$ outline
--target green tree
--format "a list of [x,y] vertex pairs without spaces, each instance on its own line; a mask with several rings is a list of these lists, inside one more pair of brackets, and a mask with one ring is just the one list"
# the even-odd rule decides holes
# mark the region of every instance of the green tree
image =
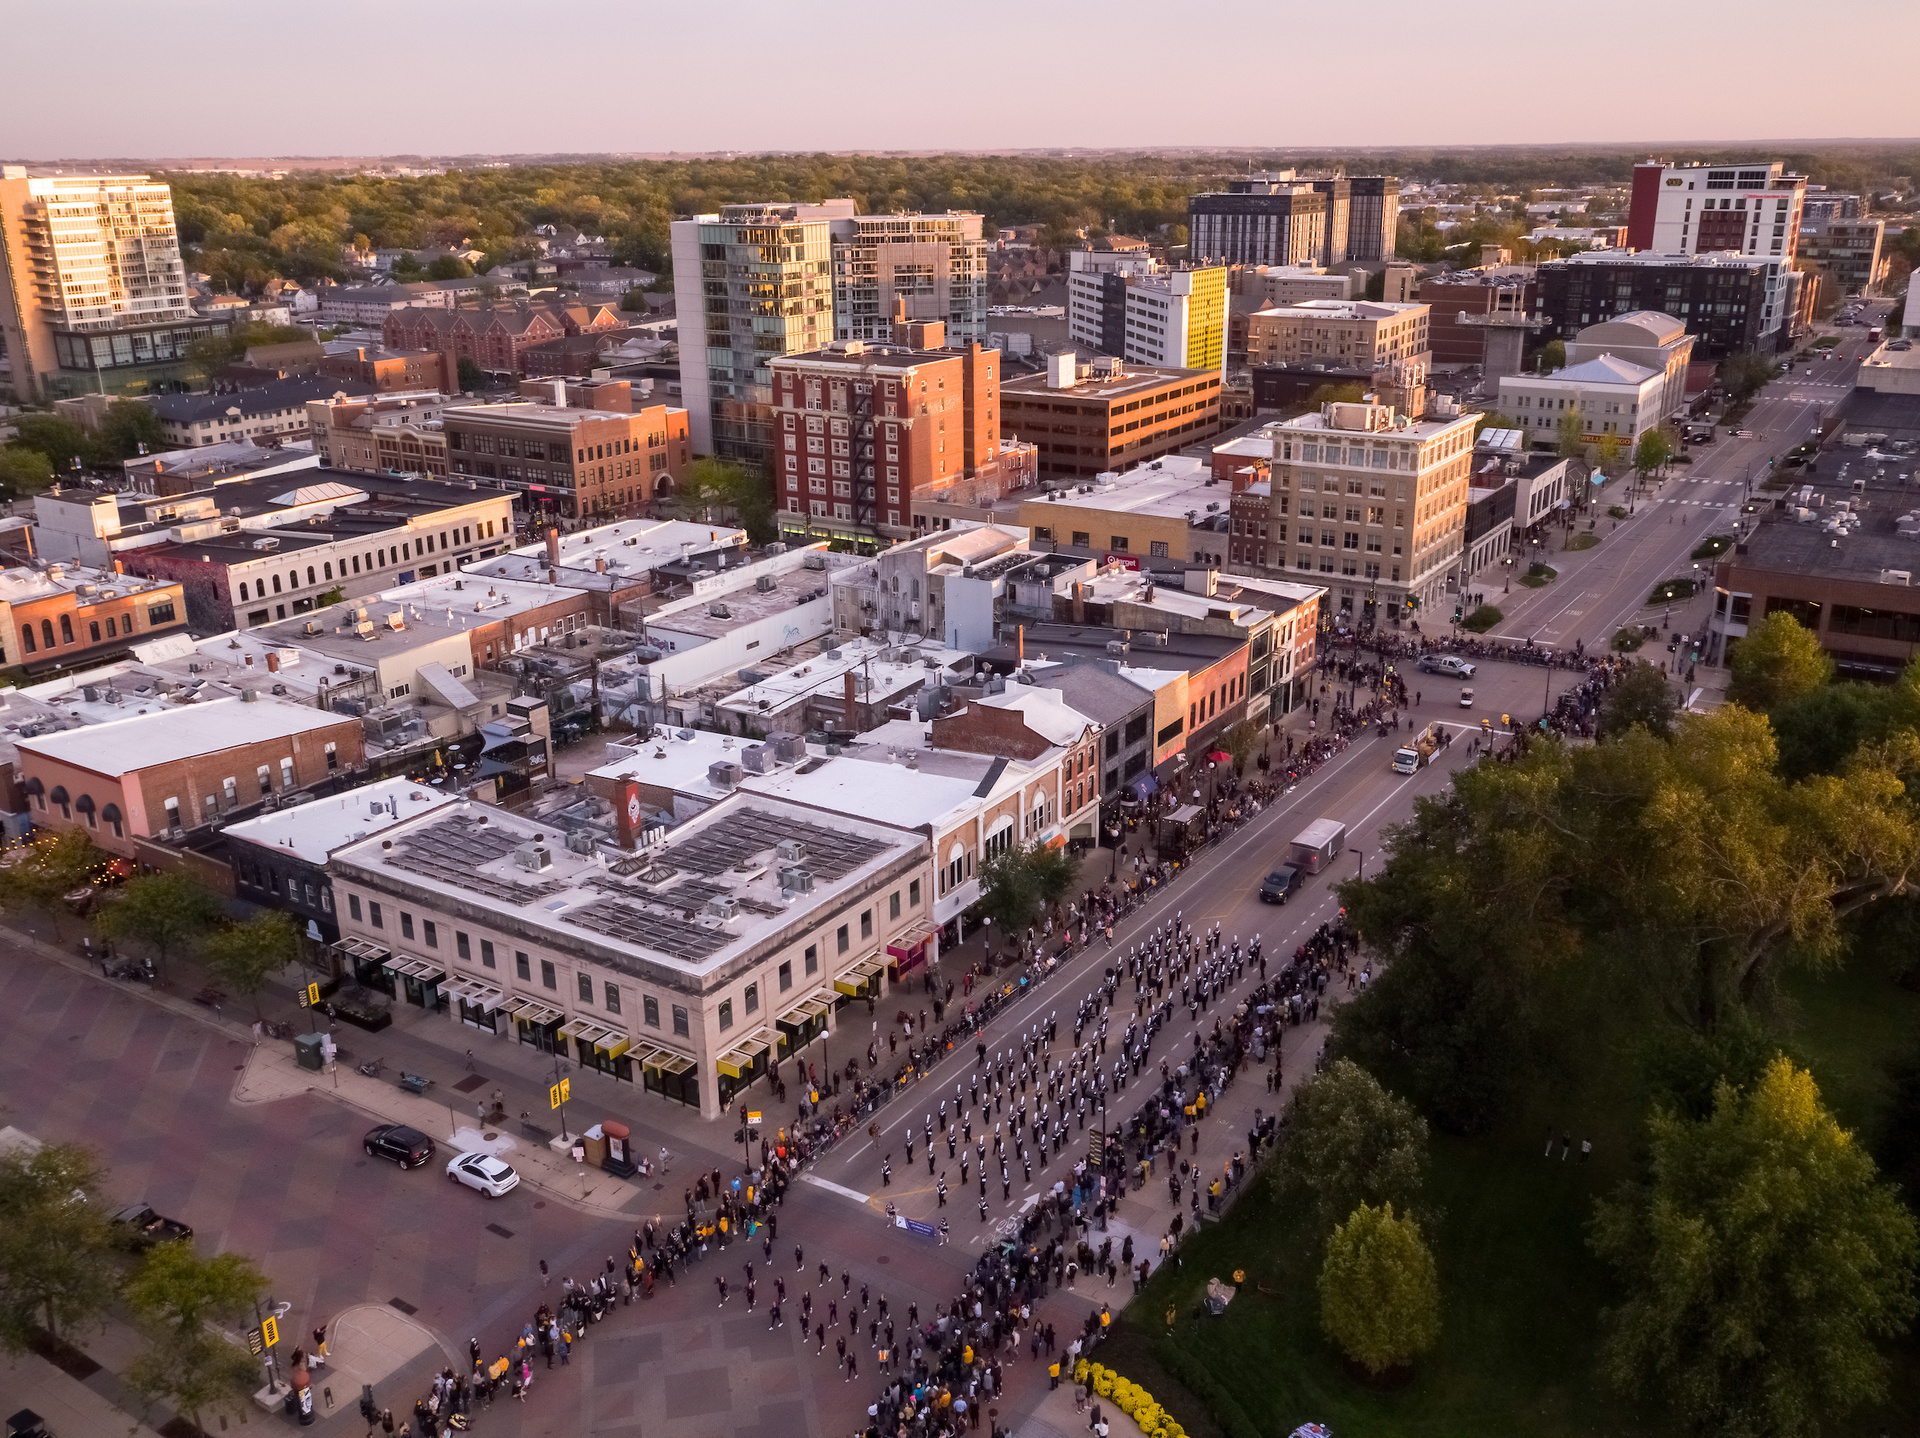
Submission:
[[1556,339],[1547,342],[1542,346],[1538,354],[1538,365],[1541,373],[1551,373],[1566,367],[1566,347],[1564,341]]
[[128,881],[114,900],[98,916],[100,930],[119,941],[140,940],[153,948],[163,970],[170,954],[206,932],[221,910],[217,899],[210,891],[178,872],[144,873]]
[[28,1155],[18,1150],[0,1154],[0,1233],[0,1345],[15,1353],[25,1350],[38,1328],[60,1338],[70,1338],[97,1322],[116,1294],[118,1276],[113,1257],[114,1239],[101,1197],[102,1173],[93,1152],[75,1145],[49,1144]]
[[623,312],[644,314],[647,310],[646,289],[640,286],[627,290],[621,299],[619,307]]
[[457,363],[457,382],[463,392],[474,393],[484,387],[488,377],[475,360],[467,356],[460,356]]
[[126,1304],[147,1341],[147,1349],[128,1366],[127,1379],[148,1402],[164,1401],[187,1415],[201,1429],[203,1416],[242,1415],[259,1380],[259,1369],[247,1350],[224,1337],[217,1329],[247,1322],[266,1288],[266,1279],[248,1257],[230,1252],[202,1259],[189,1243],[166,1243],[151,1248],[125,1290]]
[[16,431],[18,447],[44,456],[55,474],[66,474],[75,459],[86,462],[89,450],[88,436],[81,427],[60,414],[30,412],[15,416],[12,422]]
[[415,255],[410,252],[406,252],[396,257],[390,271],[390,279],[396,283],[415,283],[427,278],[427,273]]
[[1601,739],[1613,738],[1626,733],[1637,723],[1659,738],[1670,735],[1677,700],[1664,672],[1656,666],[1645,661],[1634,661],[1607,692],[1600,709],[1597,731]]
[[1657,1390],[1696,1431],[1738,1438],[1771,1438],[1815,1434],[1851,1409],[1885,1395],[1887,1360],[1876,1340],[1904,1332],[1916,1309],[1912,1289],[1920,1242],[1915,1219],[1878,1175],[1870,1156],[1823,1106],[1811,1075],[1779,1057],[1746,1092],[1721,1082],[1709,1118],[1696,1122],[1657,1108],[1649,1121],[1649,1178],[1596,1205],[1591,1237],[1594,1248],[1620,1275],[1625,1297],[1609,1315],[1603,1361],[1613,1379],[1629,1391]]
[[1752,626],[1734,649],[1730,661],[1729,700],[1761,712],[1810,694],[1830,682],[1834,663],[1820,647],[1817,636],[1786,611],[1776,611]]
[[208,973],[236,996],[256,998],[266,978],[294,961],[298,955],[298,933],[293,920],[285,910],[260,910],[246,919],[210,934],[200,949]]
[[1570,411],[1558,419],[1555,428],[1555,448],[1561,458],[1572,459],[1584,455],[1586,448],[1583,421],[1578,413]]
[[52,483],[53,467],[44,453],[17,444],[0,448],[0,490],[6,498],[15,499],[26,497],[48,487]]
[[1032,874],[1038,898],[1044,910],[1053,910],[1074,891],[1078,882],[1078,867],[1063,844],[1051,846],[1036,843],[1026,851],[1026,860]]
[[680,480],[677,504],[687,513],[719,511],[722,517],[731,517],[755,543],[770,542],[775,536],[771,487],[763,474],[748,467],[717,459],[698,459],[687,467]]
[[1610,474],[1616,471],[1625,452],[1625,440],[1617,434],[1603,434],[1595,446],[1597,467],[1604,473]]
[[1010,940],[1034,920],[1040,905],[1038,886],[1024,850],[1010,848],[982,862],[979,870],[981,885],[980,903],[985,917],[990,918],[994,927]]
[[1771,357],[1752,351],[1744,351],[1727,356],[1719,365],[1718,378],[1730,404],[1737,405],[1751,398],[1782,373],[1780,365]]
[[147,453],[157,453],[168,448],[164,427],[157,412],[149,404],[136,400],[121,399],[111,403],[92,438],[91,453],[92,462],[102,467],[114,466],[139,454],[143,444]]
[[0,906],[10,909],[41,909],[53,916],[57,933],[64,895],[92,884],[102,873],[108,857],[94,845],[84,830],[37,830],[24,857],[0,871]]
[[455,255],[441,255],[435,257],[428,265],[426,271],[427,278],[434,280],[446,280],[469,277],[474,273],[471,264],[462,257]]
[[1643,433],[1636,443],[1633,453],[1633,466],[1643,477],[1653,475],[1665,466],[1671,457],[1672,443],[1665,430],[1657,427]]
[[1348,1058],[1335,1061],[1298,1090],[1285,1142],[1271,1168],[1272,1182],[1283,1203],[1309,1217],[1315,1242],[1320,1240],[1346,1215],[1363,1204],[1398,1204],[1404,1213],[1418,1205],[1422,1195],[1429,1138],[1427,1124],[1405,1100],[1387,1092],[1371,1074]]
[[1414,1218],[1396,1215],[1392,1203],[1377,1207],[1361,1202],[1331,1234],[1318,1282],[1323,1330],[1350,1360],[1375,1375],[1406,1366],[1437,1343],[1440,1327],[1440,1296],[1437,1267]]

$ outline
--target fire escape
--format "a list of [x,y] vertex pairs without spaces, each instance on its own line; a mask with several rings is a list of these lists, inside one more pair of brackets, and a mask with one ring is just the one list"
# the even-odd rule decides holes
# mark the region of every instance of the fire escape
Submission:
[[849,402],[851,466],[854,522],[874,536],[875,542],[884,546],[887,542],[879,527],[878,476],[874,414],[874,394],[879,382],[876,372],[867,368],[863,373],[863,381],[850,386]]

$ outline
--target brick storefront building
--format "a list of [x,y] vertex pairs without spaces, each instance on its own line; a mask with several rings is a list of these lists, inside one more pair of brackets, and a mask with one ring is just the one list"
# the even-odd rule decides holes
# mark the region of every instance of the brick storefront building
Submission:
[[84,829],[103,850],[134,858],[138,840],[196,828],[234,810],[256,805],[263,796],[289,794],[366,762],[361,720],[271,699],[234,698],[156,712],[17,741],[17,771],[36,826]]
[[382,340],[388,350],[432,350],[450,356],[447,367],[457,373],[459,359],[469,359],[489,373],[519,374],[526,347],[567,336],[624,328],[625,321],[614,305],[550,301],[495,305],[483,304],[448,310],[417,308],[397,310],[388,315],[382,326]]

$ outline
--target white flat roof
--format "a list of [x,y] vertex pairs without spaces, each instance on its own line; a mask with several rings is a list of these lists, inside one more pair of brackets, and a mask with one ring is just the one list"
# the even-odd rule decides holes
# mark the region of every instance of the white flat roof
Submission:
[[[559,563],[562,568],[594,569],[597,560],[605,560],[608,572],[633,582],[657,567],[677,561],[688,554],[702,554],[722,549],[744,548],[748,540],[744,530],[677,520],[630,520],[559,537]],[[544,541],[464,566],[468,574],[538,581],[545,580],[549,564]]]
[[[1078,488],[1056,491],[1047,497],[1030,496],[1023,501],[1035,507],[1027,512],[1030,518],[1053,506],[1184,519],[1191,512],[1206,516],[1208,503],[1218,504],[1217,515],[1229,509],[1232,490],[1223,484],[1209,484],[1212,475],[1210,461],[1189,456],[1171,455],[1110,479],[1096,480],[1089,494]],[[1271,456],[1270,441],[1263,452]]]
[[228,839],[240,839],[317,864],[324,864],[334,849],[376,835],[456,801],[451,796],[406,779],[387,779],[334,796],[274,810],[224,828]]
[[350,722],[339,715],[269,698],[250,703],[237,697],[118,719],[70,731],[17,741],[18,749],[113,777],[160,764],[258,742],[290,737]]
[[[892,646],[866,639],[855,639],[726,696],[719,702],[731,709],[774,713],[815,696],[837,700],[844,695],[844,676],[850,672],[865,676],[872,686],[862,697],[871,702],[883,702],[891,696],[907,692],[954,665],[973,658],[967,651],[951,650],[936,644]],[[883,655],[908,653],[906,660],[889,660]],[[924,661],[932,659],[937,667],[928,670]]]

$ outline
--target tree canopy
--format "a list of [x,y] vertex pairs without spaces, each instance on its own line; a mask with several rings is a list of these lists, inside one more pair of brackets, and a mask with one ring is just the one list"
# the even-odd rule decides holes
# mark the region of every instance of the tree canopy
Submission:
[[1756,710],[1769,710],[1782,703],[1803,697],[1825,686],[1833,675],[1833,662],[1820,647],[1817,636],[1786,611],[1776,611],[1760,619],[1736,645],[1729,660],[1730,677],[1728,699]]
[[1411,1216],[1397,1215],[1391,1202],[1378,1207],[1362,1203],[1331,1233],[1318,1282],[1323,1329],[1350,1359],[1375,1376],[1406,1365],[1437,1343],[1440,1326],[1440,1295],[1437,1266],[1416,1222]]
[[1818,1433],[1852,1408],[1885,1393],[1887,1362],[1876,1341],[1904,1330],[1916,1310],[1912,1287],[1920,1242],[1914,1217],[1876,1173],[1872,1160],[1824,1107],[1811,1075],[1778,1057],[1747,1091],[1719,1084],[1710,1117],[1697,1122],[1657,1109],[1649,1122],[1650,1168],[1648,1179],[1597,1205],[1591,1242],[1623,1280],[1624,1298],[1610,1315],[1604,1358],[1611,1377],[1631,1390],[1657,1389],[1696,1431],[1736,1438],[1785,1438]]
[[101,1197],[102,1173],[93,1153],[73,1145],[47,1144],[32,1154],[0,1153],[0,1235],[0,1347],[23,1352],[38,1328],[58,1337],[69,1337],[97,1321],[113,1298],[117,1282],[111,1230]]
[[151,1248],[125,1290],[125,1300],[149,1346],[128,1368],[128,1381],[149,1401],[166,1401],[190,1417],[197,1428],[204,1413],[243,1413],[260,1374],[248,1350],[229,1341],[213,1327],[246,1321],[267,1286],[265,1277],[247,1256],[229,1252],[202,1259],[189,1243],[163,1243]]
[[1428,1143],[1428,1126],[1407,1101],[1388,1093],[1371,1074],[1347,1058],[1337,1060],[1297,1090],[1286,1139],[1271,1167],[1275,1186],[1284,1204],[1309,1216],[1313,1234],[1323,1236],[1357,1207],[1366,1203],[1396,1205],[1405,1213],[1421,1200]]
[[1657,666],[1644,661],[1634,661],[1608,691],[1600,709],[1597,732],[1601,739],[1616,737],[1626,733],[1637,723],[1658,737],[1666,737],[1670,732],[1678,701],[1664,672]]

